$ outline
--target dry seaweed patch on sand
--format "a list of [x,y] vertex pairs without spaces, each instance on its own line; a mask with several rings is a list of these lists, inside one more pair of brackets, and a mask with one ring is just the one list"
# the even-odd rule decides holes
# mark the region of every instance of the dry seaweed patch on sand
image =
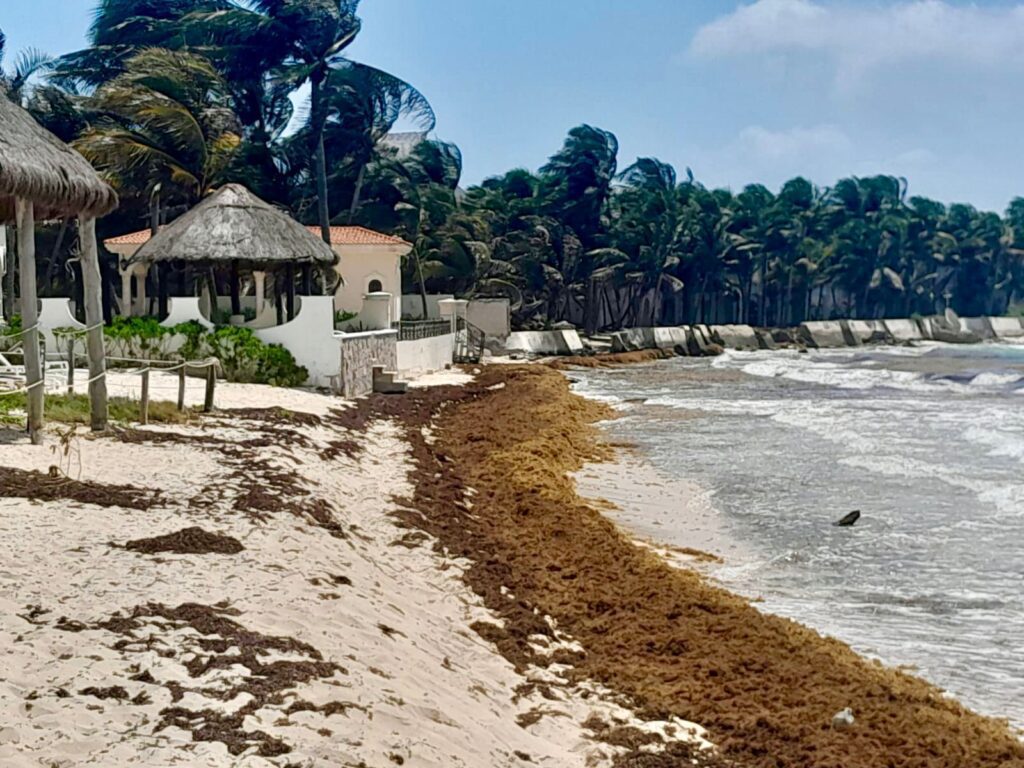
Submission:
[[[414,497],[404,500],[403,520],[436,536],[439,546],[472,562],[464,579],[505,622],[484,630],[516,667],[539,663],[530,636],[553,634],[541,616],[550,616],[586,650],[574,663],[576,679],[590,679],[630,697],[648,719],[677,717],[705,725],[723,760],[747,766],[847,768],[969,766],[975,768],[1024,766],[1024,747],[1004,723],[974,714],[922,681],[861,658],[847,646],[793,622],[758,612],[747,601],[705,582],[698,574],[677,569],[629,541],[613,524],[578,498],[567,475],[603,452],[590,422],[609,416],[605,408],[572,395],[564,378],[551,368],[491,366],[463,392],[430,390],[391,401],[375,399],[370,406],[406,425],[416,464]],[[694,757],[685,745],[666,750],[652,763],[635,750],[630,765],[686,765]],[[844,731],[830,728],[832,715],[846,707],[853,709],[857,725]],[[428,442],[421,433],[441,413]]]
[[243,544],[233,537],[207,531],[199,527],[190,527],[173,533],[160,536],[132,540],[123,545],[125,549],[145,554],[167,553],[184,554],[237,554],[244,550]]
[[[186,603],[173,608],[159,604],[139,605],[126,616],[119,615],[80,629],[101,629],[122,637],[113,647],[125,653],[150,651],[155,645],[164,646],[177,658],[190,657],[182,663],[191,678],[197,680],[197,688],[185,688],[178,682],[160,683],[148,670],[135,679],[168,688],[173,702],[179,702],[186,693],[197,694],[212,704],[231,702],[244,695],[248,701],[235,710],[223,710],[210,707],[198,710],[179,705],[163,708],[157,732],[173,726],[189,732],[194,742],[222,742],[233,756],[254,749],[259,756],[271,757],[288,753],[292,748],[278,737],[246,727],[245,719],[267,706],[287,714],[308,709],[329,714],[346,710],[348,704],[314,706],[300,700],[286,707],[287,693],[314,680],[325,680],[347,672],[340,665],[324,660],[320,652],[308,644],[289,637],[267,635],[247,629],[233,618],[240,613],[224,605],[214,606]],[[122,686],[101,689],[86,689],[80,693],[103,698],[128,699],[128,693]],[[231,678],[210,681],[207,676],[218,671],[231,672]],[[182,629],[190,629],[195,634],[183,635]],[[289,657],[267,660],[272,655]],[[239,678],[238,669],[246,670]]]
[[136,510],[147,510],[159,500],[159,492],[127,485],[116,485],[76,480],[54,472],[48,474],[9,467],[0,467],[0,497],[22,498],[40,501],[73,501],[105,507],[120,507]]

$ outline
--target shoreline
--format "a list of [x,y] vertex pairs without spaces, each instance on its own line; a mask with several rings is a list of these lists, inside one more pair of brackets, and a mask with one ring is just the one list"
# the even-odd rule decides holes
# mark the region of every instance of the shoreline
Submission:
[[[453,509],[441,515],[418,506],[418,524],[438,533],[442,542],[460,526],[473,531],[457,533],[471,559],[489,551],[491,561],[478,562],[477,593],[498,578],[533,612],[550,615],[585,649],[575,674],[600,682],[636,701],[642,714],[676,716],[703,724],[723,759],[744,765],[873,766],[895,762],[910,765],[1024,766],[1024,748],[1005,723],[975,714],[923,681],[864,659],[843,644],[783,618],[760,613],[747,600],[709,584],[696,573],[677,570],[630,542],[611,521],[577,497],[569,474],[594,458],[607,458],[593,423],[607,417],[605,407],[572,394],[563,375],[541,366],[500,371],[484,369],[474,393],[447,404],[423,463],[440,453],[473,492],[473,516]],[[841,731],[831,729],[831,716],[848,706],[857,713],[857,727]],[[506,655],[521,651],[514,632],[497,643]],[[512,610],[504,618],[514,628],[523,617]],[[500,612],[502,602],[492,596],[487,605]]]

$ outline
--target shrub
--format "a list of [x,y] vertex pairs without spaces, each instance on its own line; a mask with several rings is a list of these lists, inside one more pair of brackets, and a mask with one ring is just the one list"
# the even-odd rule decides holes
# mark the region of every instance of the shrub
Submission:
[[[196,321],[190,321],[170,328],[162,326],[154,317],[119,318],[105,328],[108,350],[111,356],[138,359],[163,360],[183,358],[190,360],[212,357],[219,359],[224,377],[233,382],[269,384],[275,386],[299,386],[308,379],[308,371],[297,364],[291,353],[280,345],[268,345],[255,336],[251,329],[232,326],[221,326],[211,331]],[[54,334],[59,340],[81,332],[74,329],[55,329]]]
[[249,383],[264,383],[276,386],[299,386],[308,379],[308,371],[304,367],[298,366],[292,354],[281,345],[269,345],[257,338],[251,329],[231,326],[219,327],[212,332],[179,326],[176,330],[185,334],[187,340],[181,351],[187,358],[216,357],[220,361],[225,377],[230,381]]

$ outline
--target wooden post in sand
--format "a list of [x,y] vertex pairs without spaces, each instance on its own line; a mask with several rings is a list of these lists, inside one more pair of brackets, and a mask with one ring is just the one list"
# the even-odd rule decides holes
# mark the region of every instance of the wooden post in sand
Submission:
[[178,387],[177,410],[180,412],[184,411],[185,407],[186,368],[185,362],[183,361],[181,366],[178,370]]
[[211,412],[214,407],[214,399],[216,380],[216,364],[211,360],[206,371],[206,386],[203,412]]
[[149,393],[150,387],[150,369],[147,367],[142,373],[142,382],[140,408],[140,424],[147,425],[149,420],[149,403],[150,397]]
[[67,346],[67,361],[68,365],[67,386],[67,393],[69,396],[74,394],[75,360],[75,340],[73,336],[68,338]]
[[87,334],[87,346],[90,378],[89,389],[91,421],[92,432],[101,432],[107,429],[108,410],[104,339],[104,320],[102,312],[102,289],[95,223],[95,218],[84,216],[80,218],[81,264]]
[[22,340],[24,352],[24,363],[27,392],[28,430],[32,444],[41,444],[44,407],[44,388],[38,327],[38,311],[35,248],[35,229],[34,204],[18,197],[16,204],[18,250],[21,294]]

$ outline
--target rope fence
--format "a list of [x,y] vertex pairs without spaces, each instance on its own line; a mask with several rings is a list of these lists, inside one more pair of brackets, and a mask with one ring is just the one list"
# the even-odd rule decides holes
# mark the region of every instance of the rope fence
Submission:
[[[107,356],[105,361],[122,364],[132,364],[136,368],[116,371],[120,375],[141,377],[140,410],[140,423],[144,425],[149,421],[150,394],[153,389],[165,392],[177,391],[176,408],[180,412],[185,410],[186,384],[189,370],[203,372],[205,386],[203,412],[213,411],[219,361],[215,357],[198,360],[160,360]],[[92,329],[77,329],[73,334],[68,334],[66,351],[61,361],[64,365],[56,370],[60,373],[66,372],[66,384],[52,382],[53,377],[46,375],[51,371],[50,360],[44,360],[43,378],[15,389],[0,391],[0,396],[24,394],[51,381],[54,388],[66,386],[67,394],[74,395],[76,386],[75,375],[77,358],[87,356],[76,352],[75,341]],[[154,371],[158,373],[178,373],[176,386],[152,385],[150,373]],[[86,387],[108,376],[109,371],[104,371],[84,381]],[[25,351],[16,349],[1,352],[0,356],[24,357]],[[29,328],[19,333],[10,335],[23,335],[35,329]]]

